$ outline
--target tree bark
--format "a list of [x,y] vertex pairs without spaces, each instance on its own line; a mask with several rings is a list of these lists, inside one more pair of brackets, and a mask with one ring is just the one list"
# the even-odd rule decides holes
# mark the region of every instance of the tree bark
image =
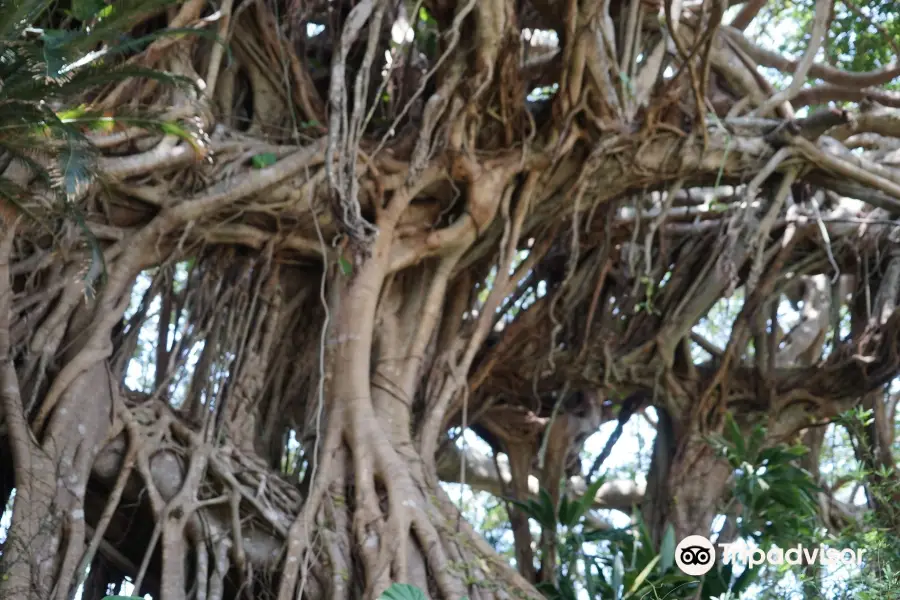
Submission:
[[[157,40],[129,61],[162,65],[206,86],[199,98],[128,82],[96,100],[104,108],[118,108],[130,89],[136,102],[172,110],[209,130],[188,143],[168,133],[159,140],[142,130],[97,135],[110,198],[92,191],[74,200],[108,267],[107,280],[92,290],[84,277],[99,265],[64,215],[53,214],[54,236],[36,228],[14,240],[6,202],[0,201],[3,247],[0,263],[0,374],[3,432],[17,489],[12,527],[1,561],[0,596],[64,600],[99,553],[160,600],[239,597],[374,599],[393,582],[410,582],[438,599],[537,597],[528,521],[514,510],[518,575],[470,528],[440,488],[436,456],[451,424],[469,425],[476,406],[494,394],[547,420],[547,399],[562,390],[643,393],[660,386],[669,398],[696,384],[701,369],[686,349],[692,328],[741,283],[754,298],[734,325],[736,342],[723,352],[708,344],[724,378],[747,377],[745,329],[777,284],[806,271],[823,285],[832,263],[861,262],[855,223],[825,249],[809,241],[832,226],[787,197],[794,187],[823,182],[894,211],[900,191],[892,171],[826,137],[811,143],[809,124],[746,117],[746,111],[772,103],[771,88],[716,26],[705,37],[690,17],[667,29],[678,50],[694,48],[673,77],[665,75],[667,46],[654,19],[602,14],[603,4],[573,2],[561,17],[549,1],[537,3],[561,33],[545,74],[558,87],[544,108],[526,109],[531,76],[518,67],[528,11],[508,0],[428,4],[439,56],[410,45],[428,71],[388,104],[416,97],[415,117],[382,110],[381,57],[398,46],[388,39],[393,3],[365,0],[327,14],[305,2],[299,44],[285,43],[295,15],[280,20],[267,3],[214,5],[192,0],[173,10],[172,28],[208,26],[216,12],[220,35],[236,44],[233,58],[185,39]],[[670,524],[678,537],[708,533],[730,471],[701,439],[689,403],[661,410],[647,492],[609,482],[594,499],[596,506],[627,510],[639,499],[656,544]],[[840,345],[816,378],[792,364],[809,350],[796,345],[770,376],[770,409],[792,402],[791,419],[778,418],[787,433],[829,403],[895,376],[898,354],[877,336],[896,337],[896,286],[881,295],[878,325]],[[519,499],[537,492],[539,481],[556,503],[572,435],[565,410],[551,425],[543,468],[533,477],[534,444],[521,454],[509,446],[512,474],[473,462],[468,482],[499,494],[508,482]],[[150,388],[131,394],[122,382],[156,298],[160,299]],[[742,207],[707,202],[680,213],[671,206],[688,180],[702,184],[751,181],[745,193],[721,194]],[[293,430],[300,443],[305,480],[281,466],[284,434]],[[153,271],[145,305],[125,320],[136,276]],[[553,581],[556,561],[553,531],[543,539],[541,579]],[[820,344],[821,311],[793,336]],[[328,19],[322,38],[313,42],[302,27]],[[751,2],[734,24],[744,27],[764,3]],[[322,59],[332,63],[324,82],[308,66]],[[876,118],[859,119],[866,131],[889,133]],[[890,227],[866,223],[875,240],[888,239]],[[833,82],[836,69],[812,65],[808,70]],[[176,260],[189,275],[177,287],[172,280]],[[296,48],[305,44],[331,48],[315,57]],[[707,99],[724,118],[707,121]],[[398,84],[396,72],[386,69],[385,89]],[[773,198],[755,197],[780,178]],[[741,409],[722,401],[708,411]],[[164,17],[144,25],[155,33]]]
[[731,467],[718,457],[708,443],[689,434],[679,432],[664,409],[658,409],[659,417],[648,479],[646,500],[643,506],[643,516],[655,545],[660,543],[667,528],[672,525],[677,541],[691,535],[711,536],[710,529],[731,474]]

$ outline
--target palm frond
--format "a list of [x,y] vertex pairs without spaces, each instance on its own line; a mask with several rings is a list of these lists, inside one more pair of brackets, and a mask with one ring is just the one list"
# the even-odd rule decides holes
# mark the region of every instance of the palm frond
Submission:
[[127,65],[112,67],[100,65],[94,68],[71,72],[66,78],[67,72],[55,73],[58,78],[53,84],[33,79],[10,86],[9,93],[19,100],[30,101],[66,100],[92,89],[106,84],[119,82],[132,78],[154,80],[164,84],[199,91],[197,83],[186,77],[157,70]]
[[203,29],[189,28],[172,28],[164,29],[139,37],[131,37],[121,34],[116,37],[116,43],[112,45],[107,45],[103,49],[88,53],[81,57],[72,67],[77,67],[90,64],[97,60],[110,58],[129,53],[141,51],[154,41],[167,37],[177,37],[190,35],[203,37],[211,40],[223,46],[231,59],[231,51],[225,41],[214,32]]
[[121,110],[114,115],[108,115],[103,113],[84,111],[68,111],[59,115],[64,123],[71,124],[84,129],[98,131],[108,131],[123,127],[136,127],[151,130],[157,130],[165,134],[176,136],[189,143],[197,149],[197,145],[203,143],[205,134],[190,122],[175,122],[166,118],[165,114],[148,111],[143,111],[131,113]]
[[84,143],[73,137],[65,137],[66,147],[59,152],[57,160],[58,170],[57,178],[54,182],[56,187],[63,190],[66,199],[74,199],[84,193],[89,186],[93,177],[94,152],[92,147],[88,144]]
[[71,40],[68,45],[69,49],[76,52],[85,53],[101,43],[109,43],[115,39],[117,46],[128,33],[137,23],[158,13],[167,7],[177,3],[177,0],[122,0],[103,8],[92,21],[90,27],[81,29],[75,39]]
[[[165,36],[203,35],[222,43],[212,32],[190,28],[170,29],[133,37],[129,34],[138,23],[174,4],[177,0],[117,0],[112,5],[103,0],[72,0],[68,11],[56,8],[50,0],[0,0],[0,199],[51,232],[63,221],[76,222],[90,248],[91,262],[84,279],[89,291],[105,274],[102,247],[85,221],[79,202],[97,176],[98,151],[87,134],[93,130],[132,126],[146,127],[183,138],[202,152],[202,136],[188,123],[174,123],[148,111],[111,115],[91,110],[90,106],[71,107],[93,90],[134,78],[200,92],[198,84],[190,78],[126,63],[121,60]],[[34,185],[26,188],[3,176],[10,164],[22,165],[32,174]],[[67,24],[55,29],[46,25],[60,23],[55,12],[67,12]]]

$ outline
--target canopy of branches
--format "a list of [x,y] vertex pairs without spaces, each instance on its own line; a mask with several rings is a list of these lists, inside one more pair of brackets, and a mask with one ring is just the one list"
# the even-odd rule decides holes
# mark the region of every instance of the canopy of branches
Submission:
[[[435,598],[501,598],[570,593],[560,577],[593,577],[583,558],[556,537],[556,524],[599,527],[591,508],[639,509],[646,562],[623,575],[610,549],[603,589],[616,596],[652,583],[689,593],[725,593],[730,585],[660,578],[672,575],[670,539],[711,532],[718,515],[729,523],[718,535],[750,534],[801,511],[833,534],[862,519],[863,508],[822,483],[818,461],[826,425],[841,416],[861,469],[869,513],[894,529],[896,397],[883,391],[900,372],[900,91],[900,27],[893,2],[722,0],[263,0],[149,0],[48,2],[25,0],[0,7],[0,382],[0,499],[16,498],[0,564],[0,598],[96,598],[125,576],[156,599],[377,597],[397,582],[413,584]],[[515,567],[464,521],[438,481],[457,481],[508,498]],[[646,485],[594,478],[632,415],[645,415],[657,431]],[[740,476],[754,460],[793,491],[759,498]],[[619,423],[609,445],[586,473],[578,459],[585,439],[611,420]],[[459,443],[468,429],[484,441],[493,458]],[[858,428],[846,415],[856,408],[870,411]],[[529,516],[543,527],[535,546]],[[808,453],[785,450],[801,440]]]

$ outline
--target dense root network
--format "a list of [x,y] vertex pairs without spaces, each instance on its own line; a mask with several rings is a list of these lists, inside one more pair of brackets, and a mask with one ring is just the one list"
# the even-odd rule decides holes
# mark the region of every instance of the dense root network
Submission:
[[[553,1],[212,3],[190,0],[137,26],[135,37],[165,27],[211,30],[227,45],[199,36],[163,36],[127,60],[201,81],[197,94],[134,80],[97,92],[89,100],[109,112],[152,106],[201,132],[193,139],[136,128],[96,134],[102,180],[73,199],[86,225],[61,217],[40,190],[30,202],[31,221],[0,203],[0,355],[2,361],[2,465],[16,487],[12,526],[3,553],[0,597],[64,598],[83,583],[90,599],[126,575],[153,598],[373,598],[395,581],[411,582],[438,599],[538,597],[533,584],[552,577],[552,568],[535,569],[527,520],[512,510],[519,574],[512,570],[464,520],[437,482],[462,481],[518,498],[570,478],[573,452],[602,423],[656,407],[662,417],[647,492],[611,485],[600,490],[596,505],[626,508],[641,501],[655,536],[670,522],[681,536],[709,529],[730,474],[701,440],[733,412],[741,428],[768,421],[770,442],[784,441],[854,405],[900,372],[898,338],[900,173],[895,169],[899,134],[896,94],[878,88],[900,74],[895,64],[870,73],[849,73],[815,61],[833,3],[817,1],[809,47],[796,62],[759,47],[741,33],[766,3],[750,1],[727,13],[722,2],[557,2]],[[470,426],[510,461],[503,468],[471,454],[461,461],[451,431]],[[696,332],[713,308],[729,297],[738,301],[725,348]],[[759,66],[794,74],[778,92]],[[800,306],[799,324],[779,323],[780,305]],[[805,108],[833,100],[861,103],[804,115]],[[13,161],[5,175],[28,184],[28,171]],[[7,499],[12,481],[3,477],[0,498]]]

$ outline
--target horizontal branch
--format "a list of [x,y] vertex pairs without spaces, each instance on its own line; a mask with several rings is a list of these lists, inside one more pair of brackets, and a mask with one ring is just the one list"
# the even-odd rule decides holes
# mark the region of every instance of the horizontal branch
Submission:
[[[884,68],[873,71],[861,73],[848,72],[823,63],[815,63],[809,68],[808,76],[839,86],[848,87],[856,89],[883,85],[900,76],[900,66],[896,63]],[[770,67],[786,73],[795,73],[799,65],[799,61],[789,59],[781,54],[767,50],[755,44],[749,40],[738,30],[732,27],[723,27],[722,30],[749,56],[761,66]]]
[[793,105],[799,107],[826,104],[830,101],[837,102],[856,102],[873,101],[885,106],[896,108],[900,108],[900,93],[876,88],[860,88],[854,89],[828,84],[814,86],[800,91],[792,100]]
[[[499,473],[492,458],[471,447],[465,451],[466,471],[466,479],[465,484],[476,490],[486,492],[499,497],[507,496],[506,490],[512,483],[512,477],[506,460],[498,460],[500,467]],[[595,496],[591,507],[597,510],[610,509],[630,513],[634,505],[641,503],[645,490],[644,485],[628,480],[612,480],[603,484]],[[463,454],[454,444],[450,444],[440,458],[438,465],[438,475],[441,481],[448,483],[460,483],[460,464]],[[581,477],[571,478],[567,484],[568,492],[577,499],[583,496],[587,486]],[[540,485],[537,477],[530,474],[528,484],[529,493],[537,497],[540,491]]]

